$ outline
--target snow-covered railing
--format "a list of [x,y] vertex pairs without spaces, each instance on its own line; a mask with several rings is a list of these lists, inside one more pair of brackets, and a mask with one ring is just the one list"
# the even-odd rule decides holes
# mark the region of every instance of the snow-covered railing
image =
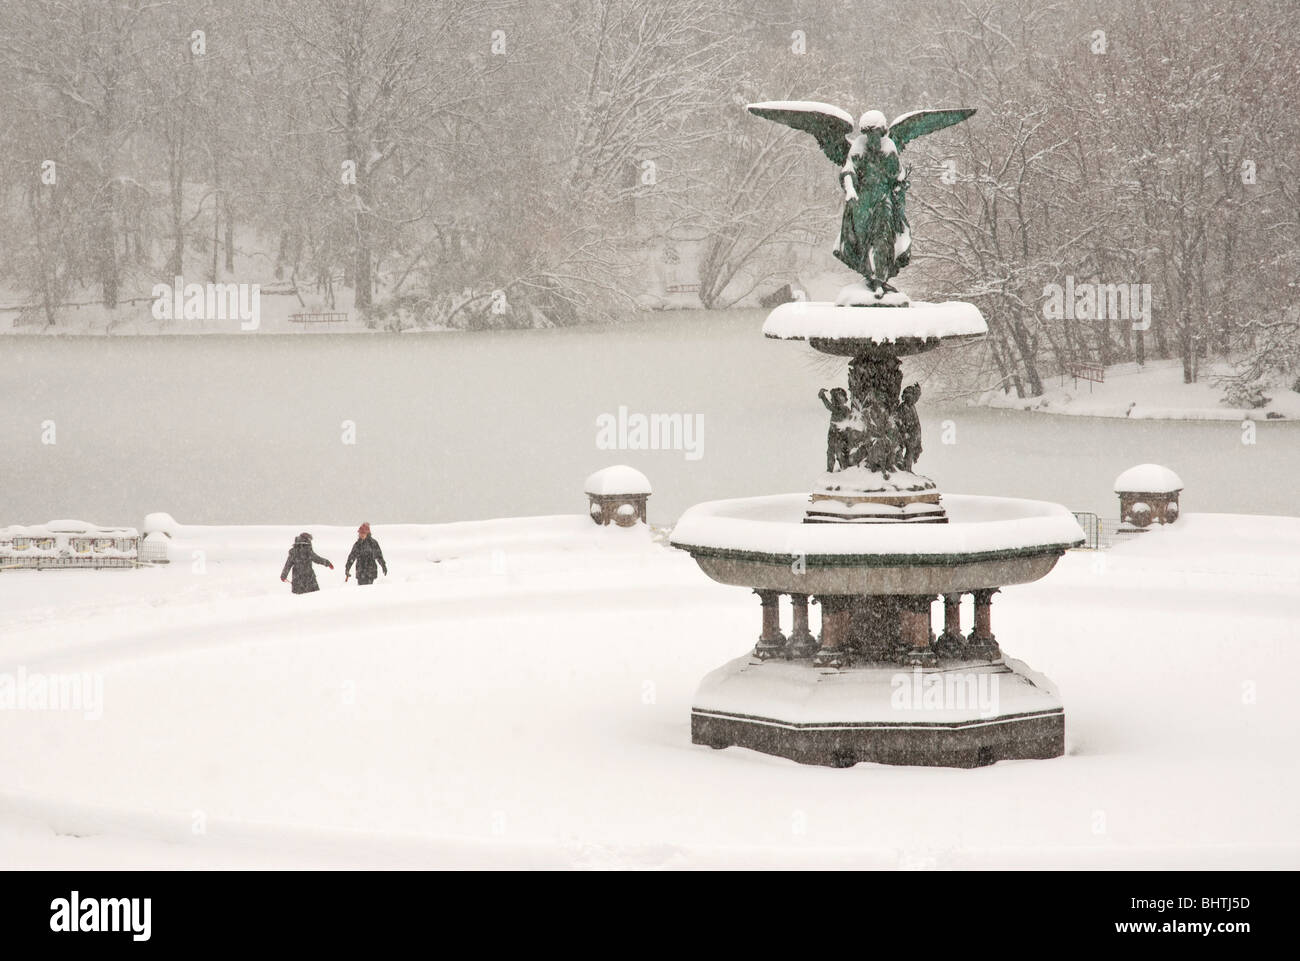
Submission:
[[348,321],[348,315],[344,312],[320,312],[316,313],[294,313],[288,318],[290,322],[306,324],[323,323],[339,323]]
[[1062,375],[1073,377],[1074,387],[1078,387],[1078,380],[1082,378],[1090,383],[1090,393],[1092,383],[1105,383],[1105,368],[1099,364],[1078,362],[1069,364]]
[[1101,522],[1096,513],[1073,511],[1073,516],[1084,532],[1086,540],[1078,549],[1096,550],[1101,547]]
[[135,528],[110,528],[73,520],[62,520],[40,525],[16,525],[0,528],[0,571],[24,569],[93,568],[126,568],[139,566],[139,535]]

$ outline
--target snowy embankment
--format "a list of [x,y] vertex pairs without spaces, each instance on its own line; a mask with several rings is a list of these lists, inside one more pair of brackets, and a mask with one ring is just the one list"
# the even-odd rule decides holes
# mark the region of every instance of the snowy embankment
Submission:
[[1203,372],[1201,380],[1193,384],[1184,384],[1181,360],[1150,360],[1142,368],[1133,362],[1105,368],[1104,383],[1094,383],[1067,375],[1048,378],[1044,383],[1044,395],[1034,398],[1020,398],[1011,393],[992,391],[983,394],[975,403],[989,407],[1083,416],[1148,419],[1229,420],[1300,419],[1300,394],[1282,385],[1264,390],[1270,403],[1257,408],[1230,408],[1223,403],[1223,388],[1214,384],[1213,377]]
[[[306,297],[304,303],[281,284],[260,292],[257,320],[242,320],[236,316],[197,319],[172,318],[160,319],[154,316],[147,291],[137,293],[134,301],[111,309],[99,304],[86,304],[77,308],[63,307],[54,326],[46,326],[40,316],[0,307],[0,334],[43,336],[158,336],[284,334],[388,333],[381,323],[371,327],[351,305],[350,293],[340,297],[334,308],[315,297]],[[408,322],[404,332],[445,332],[448,328],[439,326],[415,327]],[[290,318],[304,314],[314,318],[327,316],[347,319],[304,323]],[[26,322],[17,322],[20,315]]]
[[760,608],[749,592],[709,582],[685,554],[653,541],[645,529],[598,528],[578,515],[427,526],[374,525],[392,572],[371,588],[342,583],[353,529],[312,527],[316,548],[337,570],[318,568],[322,592],[293,597],[277,576],[297,527],[176,527],[168,568],[0,573],[0,674],[93,672],[103,678],[102,718],[66,710],[0,710],[0,867],[125,866],[869,866],[1300,867],[1300,836],[1293,805],[1300,788],[1300,711],[1288,680],[1300,670],[1300,518],[1190,515],[1105,553],[1070,552],[1043,582],[1005,590],[994,603],[993,626],[1008,655],[1024,658],[1058,683],[1067,708],[1067,756],[970,770],[806,767],[739,749],[715,751],[689,743],[689,705],[700,677],[754,644]]

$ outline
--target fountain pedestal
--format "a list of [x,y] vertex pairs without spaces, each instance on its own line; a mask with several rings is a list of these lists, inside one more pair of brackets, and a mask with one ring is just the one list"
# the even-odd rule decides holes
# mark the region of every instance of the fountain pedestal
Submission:
[[805,518],[805,523],[946,523],[946,516],[942,506],[940,491],[932,480],[909,471],[892,472],[888,479],[878,472],[852,467],[844,470],[822,474],[813,485]]
[[[920,454],[920,431],[915,409],[919,386],[902,390],[899,357],[980,336],[987,330],[979,311],[968,303],[867,307],[795,302],[774,309],[763,329],[768,338],[804,340],[821,352],[849,358],[848,389],[822,390],[821,399],[831,413],[826,470],[808,493],[697,504],[683,515],[670,537],[715,581],[754,589],[761,601],[763,630],[751,654],[733,660],[704,678],[692,706],[692,740],[713,747],[741,746],[806,763],[846,766],[859,762],[973,767],[1005,759],[1055,757],[1064,751],[1064,710],[1050,682],[1019,662],[1004,658],[991,627],[991,600],[999,588],[1045,577],[1065,550],[1084,541],[1072,514],[1059,505],[1008,498],[941,495],[936,483],[910,469]],[[791,596],[795,619],[787,639],[779,623],[781,593]],[[961,598],[972,594],[975,620],[968,635],[961,632]],[[810,596],[821,609],[821,636],[813,635],[806,615]],[[933,632],[932,607],[943,598],[943,631]]]
[[[672,543],[688,551],[706,574],[720,583],[752,587],[760,597],[763,629],[755,649],[704,678],[692,706],[692,741],[714,747],[741,746],[805,762],[838,766],[863,761],[897,764],[972,766],[1008,759],[1053,757],[1063,753],[1064,711],[1051,683],[1021,663],[1004,657],[993,633],[993,599],[1000,586],[1032,582],[1048,574],[1065,550],[1083,541],[1074,517],[1060,505],[1021,499],[950,495],[946,499],[949,522],[941,525],[810,525],[802,522],[807,495],[793,494],[704,503],[687,510],[673,531]],[[782,634],[777,600],[782,593],[791,596],[795,622],[788,638]],[[821,637],[812,636],[802,598],[815,598],[821,610]],[[969,594],[973,613],[969,633],[962,633],[962,599]],[[934,605],[942,600],[942,632],[934,636]]]
[[751,657],[739,657],[706,676],[694,697],[691,720],[692,742],[716,748],[739,746],[809,764],[844,767],[863,762],[908,765],[978,767],[1001,760],[1051,758],[1063,754],[1064,718],[1062,703],[1048,681],[1018,661],[1008,659],[990,663],[954,661],[943,667],[912,669],[869,663],[819,671],[794,661],[760,662]]

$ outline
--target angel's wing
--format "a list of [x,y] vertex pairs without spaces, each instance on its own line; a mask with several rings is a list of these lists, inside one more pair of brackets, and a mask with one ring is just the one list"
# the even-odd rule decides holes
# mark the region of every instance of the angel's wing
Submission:
[[838,166],[844,164],[850,145],[847,138],[854,130],[854,121],[849,113],[839,108],[824,103],[804,101],[778,101],[751,104],[746,108],[753,114],[812,134],[827,157]]
[[968,118],[976,112],[975,108],[958,108],[954,109],[934,109],[913,111],[902,115],[895,119],[889,130],[889,137],[900,150],[909,142],[932,132],[958,123]]

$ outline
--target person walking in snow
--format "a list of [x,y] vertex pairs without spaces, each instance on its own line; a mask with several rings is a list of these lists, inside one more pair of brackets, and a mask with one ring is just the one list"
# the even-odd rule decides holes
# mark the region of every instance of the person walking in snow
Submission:
[[358,538],[349,554],[345,568],[345,583],[355,562],[358,585],[368,585],[374,582],[377,576],[377,565],[383,568],[384,576],[388,574],[385,560],[378,542],[372,537],[369,522],[364,522],[358,529]]
[[295,594],[319,591],[319,587],[312,564],[320,564],[334,570],[334,565],[328,560],[316,554],[312,547],[312,537],[310,533],[303,532],[296,537],[281,573],[281,582],[286,581],[291,570],[293,574],[292,589]]

